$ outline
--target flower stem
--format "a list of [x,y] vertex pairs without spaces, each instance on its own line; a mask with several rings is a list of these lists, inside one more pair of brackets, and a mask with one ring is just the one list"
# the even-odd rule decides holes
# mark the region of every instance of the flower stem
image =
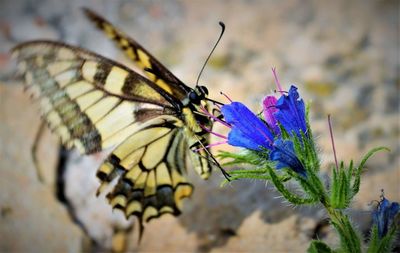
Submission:
[[360,238],[357,232],[353,228],[348,216],[346,215],[340,210],[327,206],[325,206],[329,216],[332,224],[335,228],[339,234],[341,245],[341,251],[346,252],[351,252],[356,253],[361,252],[361,247]]

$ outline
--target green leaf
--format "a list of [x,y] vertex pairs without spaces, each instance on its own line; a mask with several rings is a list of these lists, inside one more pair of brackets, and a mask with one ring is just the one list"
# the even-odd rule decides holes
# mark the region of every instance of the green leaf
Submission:
[[361,174],[366,162],[371,156],[380,151],[389,151],[391,150],[385,147],[378,147],[372,149],[365,155],[364,156],[360,164],[356,170],[355,173],[354,178],[354,182],[352,188],[352,194],[353,196],[357,194],[359,190],[360,186],[361,178]]
[[[229,173],[231,177],[230,176],[230,181],[229,181],[225,179],[221,184],[221,186],[224,186],[231,181],[233,181],[241,179],[249,179],[264,180],[268,181],[271,180],[268,169],[264,168],[257,168],[255,169],[242,169],[230,170]],[[281,175],[283,176],[279,176],[279,180],[282,182],[285,182],[291,179],[290,175]]]
[[284,198],[293,204],[294,204],[298,205],[316,203],[316,199],[312,197],[304,198],[289,191],[283,184],[283,183],[275,172],[274,169],[268,166],[267,168],[269,171],[270,176],[272,181],[274,185],[277,189],[283,196]]
[[317,240],[313,240],[310,245],[307,251],[309,253],[330,253],[334,252],[328,245],[321,241]]
[[353,197],[351,189],[351,178],[352,164],[351,162],[349,168],[345,168],[343,162],[341,162],[340,167],[336,169],[335,167],[333,170],[332,185],[331,189],[330,204],[333,208],[343,209],[348,207],[351,201],[352,196]]
[[226,166],[230,166],[239,164],[243,164],[258,165],[260,162],[260,158],[254,152],[250,152],[246,150],[241,150],[241,151],[237,153],[233,153],[224,151],[219,151],[221,152],[216,156],[222,160],[228,159],[232,159],[228,162],[226,162],[221,165]]

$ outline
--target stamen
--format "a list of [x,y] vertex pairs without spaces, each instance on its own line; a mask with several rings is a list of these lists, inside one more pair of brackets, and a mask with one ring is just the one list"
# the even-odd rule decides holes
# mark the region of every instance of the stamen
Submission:
[[192,151],[197,152],[198,152],[198,151],[206,149],[212,147],[220,145],[225,144],[228,142],[226,141],[223,141],[214,143],[198,148]]
[[277,86],[279,92],[283,95],[283,90],[278,78],[276,70],[275,66],[274,68],[273,66],[272,71],[274,76],[275,82]]
[[268,140],[266,141],[270,141],[269,142],[272,146],[273,142],[269,137],[270,136],[268,136],[260,129],[256,127],[256,131],[257,130]]
[[218,137],[225,139],[227,139],[227,137],[218,133],[214,132],[210,129],[201,124],[200,125],[201,128],[209,133],[210,133]]
[[[290,92],[286,91],[282,91],[284,90],[280,91],[278,91],[282,94],[287,94]],[[278,92],[275,88],[274,93]]]
[[328,121],[330,134],[332,146],[334,154],[335,164],[336,164],[336,168],[337,172],[339,170],[338,165],[335,146],[333,135],[332,127],[331,122],[331,118],[329,113],[328,115]]
[[220,123],[230,128],[231,128],[231,125],[220,119],[209,112],[207,110],[204,106],[200,106],[200,108],[206,115],[215,120],[215,121]]
[[233,101],[229,98],[231,97],[228,97],[225,93],[221,92],[219,93],[224,96],[232,103]]
[[381,189],[381,193],[380,198],[382,202],[384,199],[384,189]]

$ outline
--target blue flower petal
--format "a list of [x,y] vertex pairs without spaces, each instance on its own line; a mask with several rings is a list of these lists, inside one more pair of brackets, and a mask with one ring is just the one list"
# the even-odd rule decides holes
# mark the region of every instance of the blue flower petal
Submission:
[[297,173],[305,177],[306,177],[306,171],[303,165],[299,159],[297,157],[294,150],[294,146],[292,141],[286,140],[278,139],[274,142],[272,151],[270,154],[270,160],[278,162],[277,163],[276,168],[279,169],[285,168],[289,168],[296,172]]
[[293,130],[300,139],[300,131],[307,135],[307,129],[305,115],[305,105],[302,99],[299,99],[299,95],[295,86],[291,86],[288,95],[283,95],[277,100],[276,107],[278,110],[274,115],[278,121],[288,133],[288,134],[292,135]]
[[261,150],[261,147],[271,149],[274,137],[268,128],[254,113],[249,110],[246,106],[239,102],[233,102],[229,105],[225,105],[220,109],[227,123],[229,123],[232,127],[232,129],[228,136],[228,144],[233,146],[237,146],[246,148],[254,150]]

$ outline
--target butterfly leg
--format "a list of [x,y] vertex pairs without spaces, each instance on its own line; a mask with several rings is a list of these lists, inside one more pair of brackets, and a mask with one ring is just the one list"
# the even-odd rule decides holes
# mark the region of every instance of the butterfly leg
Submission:
[[[193,144],[189,147],[192,152],[201,157],[209,161],[217,166],[226,179],[226,180],[230,181],[230,176],[228,172],[226,172],[215,158],[204,145],[202,141],[197,137],[198,141]],[[201,146],[201,150],[203,150],[206,152],[207,156],[200,154],[198,147]]]

